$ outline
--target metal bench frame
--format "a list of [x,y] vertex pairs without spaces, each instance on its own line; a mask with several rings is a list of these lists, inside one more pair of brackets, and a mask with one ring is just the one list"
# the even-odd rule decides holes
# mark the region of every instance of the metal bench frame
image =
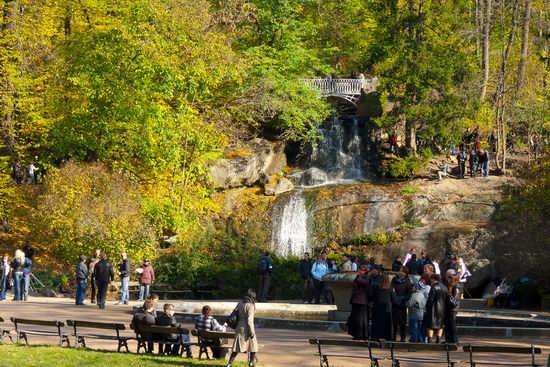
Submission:
[[[19,343],[24,340],[26,345],[28,345],[28,340],[27,335],[37,335],[54,336],[58,336],[59,340],[59,346],[63,346],[65,343],[70,348],[70,342],[69,335],[62,333],[62,329],[65,325],[64,323],[56,320],[52,321],[46,320],[18,319],[20,318],[11,317],[10,319],[14,324],[17,337],[16,342]],[[53,327],[57,328],[57,332],[50,331],[34,330],[31,329],[27,330],[21,330],[20,324],[24,325],[28,325],[41,326],[53,328]]]
[[207,359],[210,359],[210,354],[209,356],[208,348],[212,347],[219,348],[231,349],[231,347],[227,346],[226,347],[222,346],[217,347],[203,343],[203,339],[214,339],[218,338],[235,339],[235,333],[229,332],[223,332],[204,330],[193,329],[191,331],[192,335],[197,337],[199,349],[199,354],[198,358],[201,359],[203,353],[205,354]]
[[[122,348],[126,348],[126,352],[129,352],[128,344],[128,340],[132,340],[136,338],[129,336],[128,337],[120,335],[120,331],[127,329],[123,323],[106,323],[77,320],[67,320],[67,325],[73,327],[73,335],[75,338],[75,347],[86,347],[86,338],[91,338],[107,340],[116,340],[118,344],[117,352],[120,352]],[[78,328],[87,328],[94,329],[111,330],[116,332],[116,337],[114,336],[81,333],[78,332]]]
[[497,346],[483,346],[467,345],[463,347],[463,351],[468,352],[470,357],[469,361],[471,367],[474,367],[479,364],[482,365],[499,364],[499,362],[492,361],[482,360],[475,361],[473,357],[473,353],[488,353],[493,352],[498,353],[521,354],[531,354],[531,363],[515,363],[513,362],[503,363],[499,365],[518,366],[526,366],[537,367],[542,365],[536,363],[535,356],[537,354],[541,354],[542,352],[541,348],[532,345],[529,347],[519,347]]
[[[385,357],[372,355],[372,349],[374,348],[378,349],[384,347],[379,341],[361,340],[339,339],[322,339],[317,337],[309,340],[309,343],[313,345],[317,345],[320,367],[330,367],[328,357],[335,357],[356,358],[369,359],[373,367],[379,367],[379,361],[387,358]],[[368,349],[368,356],[359,356],[334,353],[322,353],[322,345],[329,346],[337,346],[365,348]]]
[[[0,344],[4,344],[5,339],[8,338],[10,339],[11,343],[13,343],[13,339],[11,334],[11,330],[13,329],[8,329],[1,327],[0,328]],[[4,320],[1,316],[0,318],[0,323],[3,323],[4,321]]]
[[[389,348],[393,367],[400,367],[400,361],[407,362],[428,363],[432,364],[439,363],[446,363],[448,367],[455,367],[453,366],[461,361],[457,360],[452,360],[450,354],[451,351],[457,351],[457,344],[447,344],[449,343],[439,344],[415,343],[389,341],[385,341],[384,348]],[[400,357],[395,355],[395,350],[405,350],[410,351],[414,350],[435,351],[446,351],[446,359],[429,357]]]
[[179,334],[189,334],[189,330],[185,328],[179,327],[173,327],[153,325],[141,325],[131,324],[130,327],[134,331],[136,335],[137,347],[137,353],[139,354],[142,347],[146,351],[148,342],[172,345],[177,344],[181,346],[179,355],[181,356],[185,348],[182,348],[188,345],[196,345],[193,343],[184,343],[182,340],[174,341],[159,339],[155,338],[151,340],[145,339],[143,338],[142,333],[150,333],[156,336],[155,334],[162,334],[166,335]]

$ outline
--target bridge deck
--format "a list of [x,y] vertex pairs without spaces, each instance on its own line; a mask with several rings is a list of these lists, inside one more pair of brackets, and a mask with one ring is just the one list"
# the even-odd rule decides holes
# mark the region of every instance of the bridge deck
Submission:
[[313,89],[318,91],[323,97],[327,97],[331,96],[335,97],[339,97],[347,100],[354,104],[356,103],[362,93],[367,93],[374,92],[378,85],[378,78],[366,79],[336,79],[326,78],[324,79],[318,78],[316,79],[300,79],[301,82]]

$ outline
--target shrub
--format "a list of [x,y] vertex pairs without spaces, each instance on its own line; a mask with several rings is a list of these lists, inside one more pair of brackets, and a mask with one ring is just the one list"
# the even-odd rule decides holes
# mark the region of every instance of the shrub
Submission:
[[347,245],[358,246],[384,246],[400,241],[401,237],[399,233],[392,231],[387,231],[385,228],[381,227],[376,230],[376,231],[355,237],[348,242]]
[[382,167],[383,171],[387,176],[396,178],[401,177],[409,177],[418,173],[421,169],[425,168],[428,162],[426,158],[419,157],[412,155],[400,158],[393,156],[388,158],[383,161]]
[[406,195],[411,195],[417,193],[421,191],[422,190],[418,188],[413,186],[406,186],[401,189],[401,194]]

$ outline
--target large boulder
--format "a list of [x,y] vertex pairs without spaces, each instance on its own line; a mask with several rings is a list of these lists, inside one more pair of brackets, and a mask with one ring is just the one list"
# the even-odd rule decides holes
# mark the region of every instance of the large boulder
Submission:
[[496,271],[494,263],[489,263],[475,271],[471,271],[472,275],[468,277],[465,286],[467,292],[474,297],[480,296],[483,291],[486,287],[496,276]]
[[288,179],[284,177],[278,178],[272,177],[264,187],[264,191],[265,195],[278,195],[287,192],[294,190],[294,184]]
[[229,159],[219,159],[211,168],[211,177],[215,187],[226,189],[253,185],[265,178],[276,173],[280,173],[286,164],[286,156],[284,152],[284,144],[281,142],[273,142],[259,138],[255,138],[248,143],[248,149],[243,153]]

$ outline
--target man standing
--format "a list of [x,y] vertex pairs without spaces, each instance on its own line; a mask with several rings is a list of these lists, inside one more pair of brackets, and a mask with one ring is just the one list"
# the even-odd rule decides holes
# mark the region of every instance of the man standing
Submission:
[[462,179],[464,178],[465,172],[465,166],[467,158],[467,155],[464,149],[464,147],[461,147],[461,149],[459,153],[457,155],[457,159],[459,171],[459,178]]
[[84,305],[84,301],[87,287],[86,281],[88,276],[88,268],[86,265],[86,255],[80,255],[78,263],[76,267],[76,273],[77,287],[75,305]]
[[299,267],[299,272],[304,284],[302,292],[302,299],[304,304],[313,303],[313,283],[311,271],[312,266],[308,252],[305,252],[303,258],[300,262]]
[[121,255],[122,260],[119,266],[118,273],[120,277],[121,283],[121,295],[120,300],[115,304],[123,304],[127,305],[129,300],[129,280],[131,269],[131,265],[130,261],[127,257],[126,252],[122,252]]
[[270,254],[267,250],[262,257],[258,260],[258,272],[260,276],[259,292],[258,297],[258,302],[267,302],[268,293],[270,285],[270,280],[272,272],[273,267],[272,262],[270,258]]
[[88,262],[88,272],[91,278],[90,280],[91,284],[91,303],[94,304],[96,303],[97,292],[97,288],[95,278],[94,272],[95,266],[100,260],[101,251],[98,249],[96,249],[91,257]]
[[143,262],[142,269],[143,269],[140,275],[140,282],[139,280],[140,285],[139,300],[144,300],[148,298],[151,284],[153,284],[155,280],[155,276],[154,269],[150,263],[149,259],[145,258]]
[[318,255],[315,262],[312,267],[311,272],[313,279],[315,294],[315,303],[320,305],[320,301],[324,288],[324,283],[322,280],[323,276],[327,274],[328,270],[328,266],[324,260],[324,255]]
[[483,177],[487,177],[489,174],[489,156],[487,151],[481,148],[478,152],[478,164],[481,168]]
[[114,271],[111,263],[107,259],[106,253],[102,253],[100,257],[102,259],[95,265],[94,274],[98,289],[98,306],[101,310],[105,308],[105,301],[106,295],[108,288],[110,282],[114,280]]

